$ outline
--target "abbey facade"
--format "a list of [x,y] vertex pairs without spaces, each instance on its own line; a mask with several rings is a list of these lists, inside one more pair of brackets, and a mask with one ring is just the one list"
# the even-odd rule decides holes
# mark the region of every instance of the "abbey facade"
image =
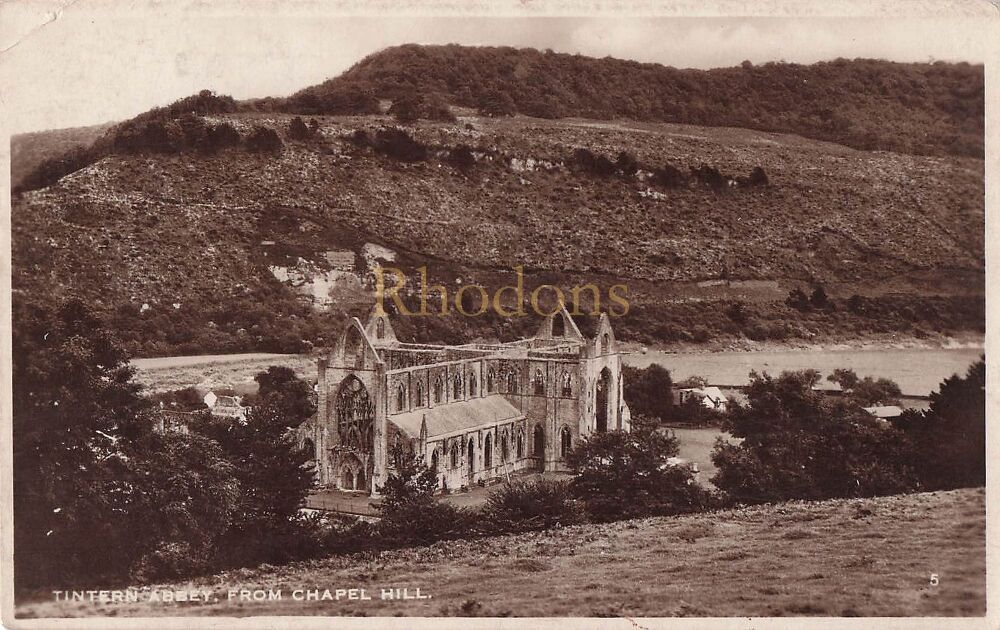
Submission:
[[417,453],[437,472],[439,487],[453,489],[508,476],[519,470],[553,471],[567,470],[565,457],[580,439],[595,432],[629,428],[629,410],[622,397],[621,357],[607,315],[602,315],[594,339],[584,337],[565,308],[545,319],[534,337],[513,342],[490,344],[476,343],[452,346],[398,342],[388,317],[372,312],[366,325],[354,317],[328,356],[318,360],[318,413],[298,429],[300,442],[314,451],[320,486],[376,495],[392,468],[394,447]]

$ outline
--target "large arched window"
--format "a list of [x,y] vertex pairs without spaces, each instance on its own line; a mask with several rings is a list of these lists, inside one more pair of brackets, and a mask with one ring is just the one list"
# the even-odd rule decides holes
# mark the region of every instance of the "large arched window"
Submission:
[[423,396],[423,388],[421,380],[416,380],[414,387],[414,395],[415,399],[414,404],[418,407],[424,405]]
[[495,370],[492,366],[489,367],[487,372],[486,389],[487,393],[495,393],[495,385],[496,375]]
[[316,460],[316,451],[315,444],[312,439],[306,438],[303,443],[302,448],[309,456],[310,461]]
[[462,391],[463,387],[461,374],[457,373],[454,377],[453,386],[453,399],[457,400],[462,398]]
[[566,458],[572,449],[571,442],[572,438],[570,429],[564,426],[561,431],[560,440],[560,452],[562,458]]
[[436,472],[438,470],[439,462],[439,454],[437,449],[435,448],[432,453],[431,460],[431,469]]
[[537,457],[544,457],[545,440],[543,427],[539,424],[534,428],[533,443],[533,455]]
[[484,449],[483,453],[484,465],[484,469],[488,469],[492,468],[492,438],[491,434],[487,434],[484,441]]
[[405,387],[401,384],[399,384],[397,389],[396,404],[397,411],[401,412],[405,411],[406,405],[406,392]]
[[507,389],[508,393],[518,393],[518,383],[519,377],[518,373],[516,369],[511,369],[507,375]]
[[521,460],[524,456],[524,434],[523,430],[519,428],[517,431],[516,442],[516,457]]
[[459,467],[459,445],[457,440],[453,440],[450,449],[450,464],[453,469]]
[[611,345],[610,336],[608,333],[604,333],[601,338],[601,354],[607,354],[610,350],[610,343]]
[[468,380],[469,396],[474,398],[477,394],[477,380],[475,372],[470,372]]
[[443,396],[443,388],[444,388],[442,375],[438,374],[435,379],[433,390],[433,397],[436,404],[442,402]]
[[533,391],[535,395],[545,395],[545,381],[543,373],[540,368],[536,368],[532,382],[533,386]]
[[374,447],[374,406],[363,383],[355,376],[351,375],[344,380],[339,388],[334,406],[337,420],[337,428],[342,446],[361,452],[372,452]]
[[378,319],[376,323],[376,337],[379,339],[383,339],[385,335],[385,323],[383,319]]
[[562,380],[561,395],[564,397],[572,397],[572,377],[569,371],[564,371],[562,374]]
[[500,441],[501,461],[505,464],[509,459],[509,445],[508,434],[506,429],[503,430]]

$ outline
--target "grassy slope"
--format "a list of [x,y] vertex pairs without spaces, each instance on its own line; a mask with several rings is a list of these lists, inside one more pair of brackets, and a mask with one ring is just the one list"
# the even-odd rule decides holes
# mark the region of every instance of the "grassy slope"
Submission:
[[[206,614],[213,615],[313,615],[424,616],[473,614],[531,616],[767,616],[788,615],[941,616],[985,614],[985,495],[981,488],[870,499],[780,504],[696,515],[587,526],[482,540],[440,543],[429,548],[393,551],[374,558],[336,557],[281,567],[264,567],[213,576],[193,583],[216,591],[218,604],[176,606],[144,603],[113,607],[118,615]],[[372,601],[304,603],[289,600],[292,588],[365,588],[376,595]],[[82,615],[94,613],[93,605],[43,603],[42,596],[17,608],[23,616]],[[229,604],[225,592],[231,588],[281,588],[288,599],[267,604]],[[417,587],[433,596],[430,600],[401,602],[378,600],[379,587]],[[940,585],[929,585],[931,573],[939,574]]]
[[[421,140],[445,147],[461,143],[494,147],[511,157],[562,160],[582,145],[611,156],[626,148],[647,164],[671,162],[682,168],[706,162],[727,173],[745,174],[759,164],[769,173],[772,188],[715,195],[704,187],[664,192],[665,199],[641,198],[649,184],[594,178],[559,170],[520,172],[494,161],[477,165],[471,177],[436,162],[407,165],[353,149],[337,137],[378,120],[325,119],[323,143],[289,145],[277,159],[232,150],[218,157],[170,156],[109,157],[47,188],[14,201],[15,289],[47,281],[49,292],[85,291],[134,300],[179,298],[191,290],[210,291],[231,287],[265,272],[256,251],[260,239],[277,237],[298,254],[380,238],[395,247],[470,267],[507,269],[515,263],[542,270],[662,282],[717,279],[724,269],[737,278],[788,278],[863,283],[903,274],[940,273],[978,274],[983,270],[983,161],[863,152],[795,137],[732,129],[713,129],[660,124],[607,124],[578,121],[476,120],[476,131],[457,125],[422,124],[415,133]],[[303,236],[303,218],[327,228]],[[274,115],[269,122],[283,131],[289,117]]]

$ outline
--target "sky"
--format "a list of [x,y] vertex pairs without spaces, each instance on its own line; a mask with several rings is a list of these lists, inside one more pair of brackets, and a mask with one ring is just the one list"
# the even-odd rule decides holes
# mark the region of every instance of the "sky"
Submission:
[[0,109],[10,133],[87,125],[120,120],[204,89],[242,98],[287,95],[343,72],[367,54],[402,43],[526,46],[599,57],[610,56],[679,67],[708,68],[781,60],[806,63],[843,57],[881,58],[896,61],[962,61],[982,64],[989,54],[985,20],[978,18],[787,18],[483,17],[425,17],[410,15],[363,17],[336,14],[330,7],[343,5],[294,4],[292,10],[276,15],[262,4],[242,3],[261,10],[247,11],[227,2],[212,5],[196,0],[179,10],[178,5],[162,2],[143,4],[105,0],[0,0]]

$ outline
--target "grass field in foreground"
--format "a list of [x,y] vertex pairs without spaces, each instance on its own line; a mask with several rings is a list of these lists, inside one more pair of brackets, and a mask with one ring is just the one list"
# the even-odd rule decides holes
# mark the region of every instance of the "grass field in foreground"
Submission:
[[[168,587],[210,589],[215,600],[205,604],[165,604],[147,601],[130,604],[55,603],[48,594],[18,605],[17,616],[158,615],[319,615],[416,616],[458,615],[571,616],[790,616],[794,615],[865,616],[985,615],[985,496],[982,488],[957,491],[809,503],[798,502],[693,515],[580,526],[479,540],[443,542],[427,548],[407,549],[366,556],[350,556],[229,572]],[[366,589],[371,601],[293,601],[293,589]],[[228,600],[228,589],[281,589],[281,601],[245,602]],[[419,588],[430,600],[380,600],[380,588]],[[931,584],[931,574],[939,576],[937,586]]]

